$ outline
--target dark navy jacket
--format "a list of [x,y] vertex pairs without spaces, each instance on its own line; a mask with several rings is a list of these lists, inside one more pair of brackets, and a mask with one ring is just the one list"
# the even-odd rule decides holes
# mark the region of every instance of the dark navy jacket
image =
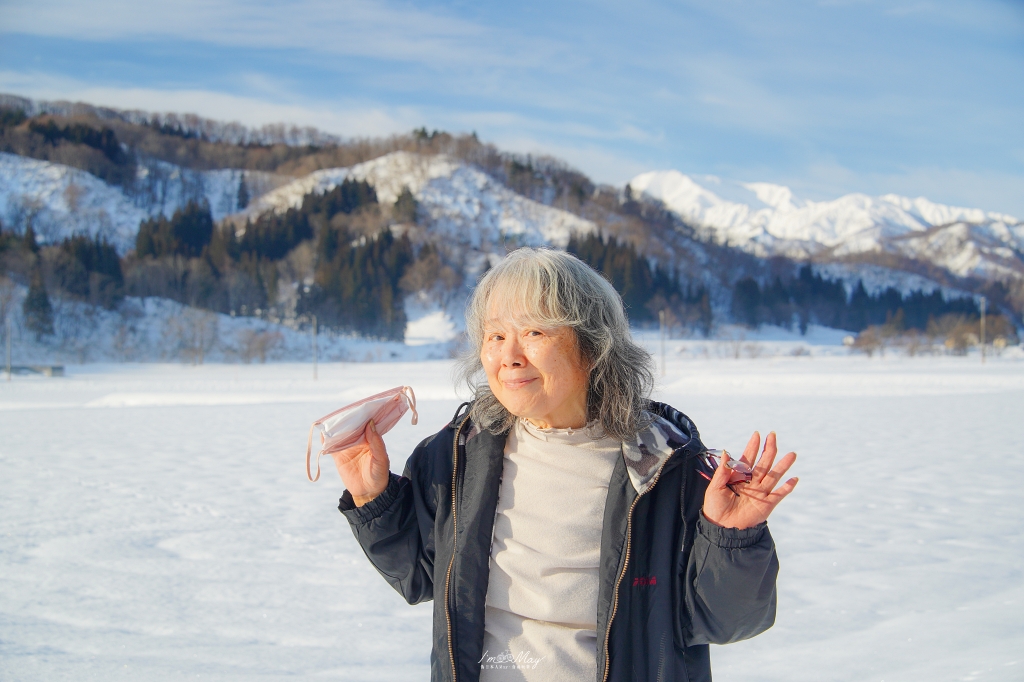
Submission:
[[[597,612],[597,681],[711,681],[708,643],[722,644],[749,638],[769,628],[775,620],[778,563],[774,545],[766,524],[743,530],[719,528],[702,517],[701,507],[710,469],[696,428],[687,416],[666,405],[652,402],[653,423],[632,442],[623,443],[623,457],[616,463],[609,486],[602,531]],[[359,508],[346,490],[339,506],[369,559],[389,583],[410,603],[435,600],[430,678],[435,682],[477,682],[480,672],[491,539],[501,475],[506,434],[494,434],[476,427],[467,416],[458,417],[415,449],[401,478],[393,473],[385,492]]]

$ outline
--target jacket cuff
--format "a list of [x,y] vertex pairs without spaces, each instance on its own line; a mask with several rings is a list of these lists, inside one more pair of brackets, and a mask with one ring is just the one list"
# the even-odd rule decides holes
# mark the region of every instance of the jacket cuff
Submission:
[[706,518],[701,509],[698,521],[698,531],[714,545],[727,549],[741,549],[757,544],[761,539],[767,528],[767,522],[762,522],[755,526],[746,529],[726,528],[717,525],[711,522]]
[[398,496],[400,476],[390,471],[388,486],[376,497],[361,507],[356,506],[350,492],[346,489],[339,501],[339,510],[352,524],[361,524],[366,523],[380,516],[394,501]]

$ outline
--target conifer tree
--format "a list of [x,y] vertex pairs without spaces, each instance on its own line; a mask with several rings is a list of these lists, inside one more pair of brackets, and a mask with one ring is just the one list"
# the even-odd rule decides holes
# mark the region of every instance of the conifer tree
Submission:
[[246,182],[245,174],[243,172],[241,178],[237,195],[237,210],[243,210],[249,205],[250,197]]
[[37,268],[33,273],[28,293],[23,303],[23,313],[26,325],[29,330],[35,333],[37,340],[44,335],[53,335],[53,310],[43,280],[41,271]]
[[177,209],[169,220],[163,216],[158,216],[142,222],[136,237],[136,252],[139,257],[150,256],[158,258],[163,256],[180,255],[187,257],[199,257],[213,237],[214,226],[209,207],[205,200],[201,202],[190,200],[185,207]]
[[405,186],[395,202],[393,215],[396,221],[402,223],[415,223],[418,206],[417,201],[407,186]]
[[152,257],[156,256],[156,251],[153,237],[154,233],[157,228],[159,223],[155,219],[143,221],[140,225],[136,238],[136,255],[141,258],[147,256]]
[[39,248],[35,232],[32,226],[28,225],[25,230],[23,237],[23,242],[22,244],[24,249],[34,254],[38,254]]
[[747,277],[736,282],[733,290],[732,307],[733,317],[739,322],[747,326],[757,328],[760,323],[759,314],[761,306],[761,292],[759,284],[753,278]]

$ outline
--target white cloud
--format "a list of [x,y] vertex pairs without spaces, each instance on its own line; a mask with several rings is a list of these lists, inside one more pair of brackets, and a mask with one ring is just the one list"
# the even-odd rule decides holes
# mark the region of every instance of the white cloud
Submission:
[[495,30],[445,12],[427,12],[409,4],[370,0],[294,0],[287,2],[238,2],[234,0],[178,0],[173,3],[143,3],[136,0],[97,0],[69,3],[64,0],[10,0],[4,4],[3,32],[98,41],[164,38],[236,47],[291,48],[322,54],[366,57],[436,65],[465,64],[500,66],[542,66],[558,48],[550,41],[520,36],[515,40],[502,40]]
[[455,130],[486,130],[495,132],[499,131],[518,136],[533,134],[551,138],[576,138],[599,142],[614,142],[623,141],[639,143],[644,145],[656,143],[663,139],[663,133],[644,130],[632,124],[625,123],[602,126],[573,120],[563,121],[554,121],[544,117],[531,116],[509,111],[438,112],[445,125]]
[[420,111],[411,107],[390,107],[356,102],[306,105],[277,103],[281,101],[294,101],[294,98],[276,97],[269,99],[241,96],[204,90],[163,90],[143,88],[121,88],[89,85],[75,80],[39,74],[0,71],[0,90],[38,99],[80,101],[99,106],[156,112],[194,113],[201,116],[224,121],[236,121],[252,127],[281,122],[303,126],[314,126],[324,131],[344,136],[382,136],[408,131],[420,124],[424,117]]
[[502,149],[527,154],[550,156],[564,160],[571,166],[581,171],[595,182],[621,186],[637,175],[651,169],[651,164],[590,144],[576,145],[540,140],[534,137],[510,134],[506,136],[498,135],[493,141]]
[[285,104],[280,102],[297,102],[300,98],[279,80],[257,73],[243,75],[240,80],[252,94],[246,96],[199,89],[164,90],[149,88],[123,88],[93,85],[74,79],[47,74],[0,71],[0,90],[37,99],[80,101],[99,106],[160,112],[190,113],[225,121],[237,121],[250,127],[280,122],[299,125],[309,125],[344,136],[374,136],[406,132],[421,125],[456,132],[478,131],[490,139],[496,136],[518,139],[531,135],[550,140],[573,138],[588,140],[592,143],[613,142],[657,143],[663,139],[663,133],[648,132],[628,123],[603,127],[573,120],[561,122],[511,111],[455,111],[436,107],[403,107],[356,100],[325,103]]
[[736,60],[719,56],[693,62],[688,69],[692,85],[693,99],[702,105],[699,110],[701,118],[713,122],[719,126],[779,134],[807,123],[809,112],[796,98],[790,98],[758,82],[749,64],[740,63]]

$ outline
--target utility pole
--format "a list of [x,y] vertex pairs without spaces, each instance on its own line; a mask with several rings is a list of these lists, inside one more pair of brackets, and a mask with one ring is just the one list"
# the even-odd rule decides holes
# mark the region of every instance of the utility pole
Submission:
[[981,311],[980,325],[981,360],[984,365],[986,358],[986,347],[985,343],[986,331],[986,299],[983,295],[980,300],[980,313]]
[[10,316],[9,314],[5,319],[6,325],[6,359],[7,381],[10,382],[12,378],[12,355],[11,351],[12,345],[12,330]]
[[315,382],[318,378],[318,325],[315,313],[312,317],[312,339],[313,361],[313,378]]
[[659,312],[660,336],[661,350],[661,372],[662,376],[666,376],[666,352],[665,348],[666,342],[666,312],[664,309]]

